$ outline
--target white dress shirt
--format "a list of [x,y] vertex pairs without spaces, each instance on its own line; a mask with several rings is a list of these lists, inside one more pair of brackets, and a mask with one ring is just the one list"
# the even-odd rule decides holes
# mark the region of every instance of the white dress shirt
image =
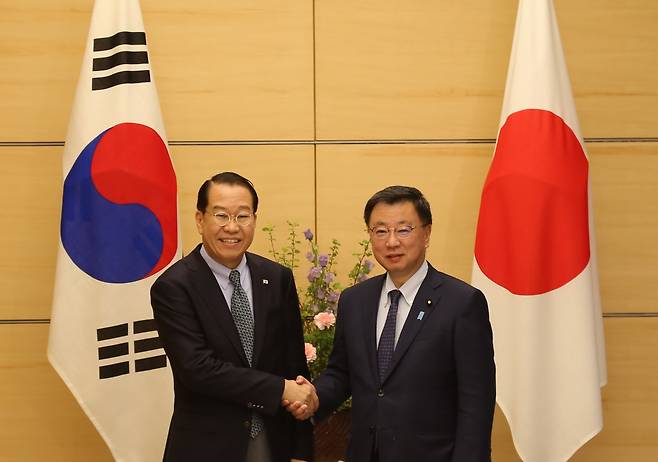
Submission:
[[420,267],[401,287],[397,288],[390,277],[388,273],[381,292],[377,317],[377,345],[379,345],[379,341],[383,330],[390,306],[390,298],[387,294],[392,290],[398,289],[402,293],[398,303],[398,308],[396,320],[395,345],[396,345],[405,322],[410,312],[413,302],[420,287],[428,272],[428,264],[425,260]]
[[[202,245],[200,252],[201,256],[210,268],[223,294],[230,311],[231,302],[234,287],[229,278],[229,274],[233,270],[215,261],[208,253]],[[235,269],[239,271],[240,275],[240,283],[246,294],[249,301],[249,306],[253,317],[253,301],[251,275],[247,263],[245,254],[241,261]]]

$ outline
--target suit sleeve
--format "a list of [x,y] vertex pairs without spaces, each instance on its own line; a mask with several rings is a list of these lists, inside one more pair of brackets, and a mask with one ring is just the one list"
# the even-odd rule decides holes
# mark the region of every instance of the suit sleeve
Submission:
[[[305,354],[303,331],[299,300],[294,279],[291,271],[286,269],[286,275],[283,279],[285,297],[283,308],[286,316],[287,338],[287,362],[288,368],[286,378],[293,380],[299,375],[309,378],[309,371]],[[291,449],[290,458],[294,458],[309,461],[313,460],[313,428],[310,421],[298,421],[288,416],[293,422],[292,440],[290,445]]]
[[160,277],[151,288],[151,303],[160,337],[176,377],[187,388],[197,393],[251,408],[253,403],[259,403],[263,406],[259,411],[273,416],[279,409],[283,391],[283,378],[251,368],[240,367],[216,357],[208,343],[204,332],[197,317],[187,288],[181,283],[171,278]]
[[457,391],[458,397],[456,434],[453,461],[489,461],[491,456],[491,434],[495,401],[495,369],[492,336],[486,299],[480,291],[476,290],[463,311],[457,315],[455,327],[455,349],[457,377]]
[[320,401],[320,406],[315,415],[316,422],[325,418],[338,408],[351,394],[347,348],[345,340],[345,328],[348,316],[349,315],[346,301],[349,297],[349,290],[345,290],[341,296],[337,312],[337,316],[336,327],[332,350],[328,362],[327,367],[316,380],[314,383],[316,387]]

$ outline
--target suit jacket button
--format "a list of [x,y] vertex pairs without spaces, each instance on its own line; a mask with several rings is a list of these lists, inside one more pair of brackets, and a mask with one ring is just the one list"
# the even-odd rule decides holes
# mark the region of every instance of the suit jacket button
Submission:
[[243,422],[243,424],[246,429],[250,429],[251,425],[251,422],[248,420],[247,420]]
[[382,397],[384,396],[384,390],[380,388],[378,392],[377,396],[381,398]]

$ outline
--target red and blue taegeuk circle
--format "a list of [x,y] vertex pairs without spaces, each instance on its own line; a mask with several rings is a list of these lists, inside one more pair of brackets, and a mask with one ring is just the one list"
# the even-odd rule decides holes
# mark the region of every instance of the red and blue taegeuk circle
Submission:
[[175,256],[178,243],[177,222],[176,177],[166,146],[161,137],[150,127],[135,123],[121,123],[102,132],[83,149],[70,170],[64,182],[61,228],[61,237],[64,248],[71,259],[80,269],[95,279],[110,283],[127,283],[146,278],[164,268]]

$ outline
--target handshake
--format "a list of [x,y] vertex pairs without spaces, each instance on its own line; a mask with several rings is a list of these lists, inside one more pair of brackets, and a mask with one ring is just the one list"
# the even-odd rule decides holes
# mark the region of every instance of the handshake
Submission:
[[282,398],[282,404],[297,420],[306,420],[313,416],[319,406],[319,399],[317,395],[315,387],[308,380],[302,376],[298,376],[295,380],[285,380],[284,390]]

